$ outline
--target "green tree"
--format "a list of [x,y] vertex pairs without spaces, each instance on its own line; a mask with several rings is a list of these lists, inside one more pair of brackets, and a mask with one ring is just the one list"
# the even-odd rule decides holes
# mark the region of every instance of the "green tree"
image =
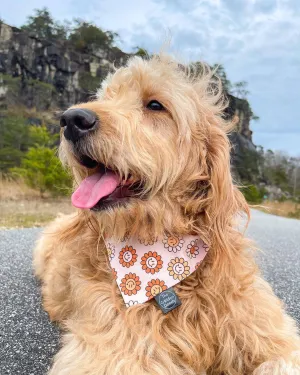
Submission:
[[241,190],[247,202],[257,204],[261,203],[263,201],[264,193],[265,195],[265,191],[264,189],[260,189],[253,185],[249,185],[249,186],[242,187]]
[[16,115],[1,116],[0,119],[0,172],[7,172],[9,168],[20,165],[21,160],[31,143],[28,127],[26,123],[26,118],[21,115],[16,114]]
[[55,21],[52,17],[48,9],[45,7],[41,9],[35,9],[34,15],[28,17],[26,23],[20,28],[23,30],[32,33],[36,36],[41,39],[54,40],[60,40],[58,41],[66,40],[69,31],[69,27],[70,27],[69,23],[65,22],[65,24],[61,24]]
[[21,160],[30,147],[37,146],[44,146],[52,148],[58,143],[59,134],[50,134],[45,125],[39,126],[30,126],[28,123],[28,119],[25,114],[19,113],[14,114],[11,110],[0,116],[0,171],[3,173],[7,173],[10,168],[20,166]]
[[[68,193],[71,185],[71,180],[69,175],[63,168],[56,154],[56,149],[55,145],[60,134],[50,134],[45,125],[39,126],[30,126],[21,122],[21,125],[15,126],[17,122],[15,118],[12,123],[15,136],[16,130],[20,130],[19,126],[22,126],[25,131],[26,137],[26,144],[23,139],[23,150],[14,149],[12,141],[13,136],[8,132],[9,137],[5,137],[10,141],[6,144],[10,145],[9,154],[19,158],[17,164],[12,164],[6,165],[6,168],[14,166],[8,170],[14,175],[23,178],[28,185],[36,189],[39,189],[42,196],[47,190],[56,195],[63,195]],[[2,156],[7,149],[3,147],[0,151],[0,157]]]
[[56,136],[51,136],[47,129],[45,125],[41,126],[31,126],[29,127],[29,131],[30,143],[34,146],[40,146],[49,147],[53,146]]
[[283,190],[291,192],[292,183],[289,183],[288,173],[289,165],[290,164],[287,155],[280,152],[274,152],[271,150],[267,150],[264,155],[263,172],[264,177],[268,183],[268,184],[273,185],[279,187]]
[[0,148],[0,169],[1,173],[6,174],[12,166],[20,165],[22,158],[23,156],[24,158],[24,153],[20,150],[9,147],[2,147],[4,148]]
[[142,48],[143,47],[136,46],[135,49],[135,53],[133,53],[137,56],[144,57],[150,56],[149,55],[146,49]]
[[47,191],[49,191],[56,195],[63,195],[68,194],[71,184],[71,180],[69,175],[63,168],[56,154],[56,150],[43,146],[37,146],[29,149],[25,156],[21,162],[21,166],[10,169],[13,174],[23,178],[28,185],[39,190],[42,196]]
[[260,173],[259,168],[262,162],[262,158],[260,154],[253,150],[250,150],[245,147],[241,147],[240,152],[241,156],[235,159],[235,166],[237,170],[239,176],[242,182],[246,184],[251,183],[256,183]]
[[108,31],[104,31],[100,28],[93,24],[79,19],[74,20],[75,25],[71,32],[69,36],[69,41],[74,48],[79,51],[86,53],[90,53],[100,48],[111,48],[119,34]]

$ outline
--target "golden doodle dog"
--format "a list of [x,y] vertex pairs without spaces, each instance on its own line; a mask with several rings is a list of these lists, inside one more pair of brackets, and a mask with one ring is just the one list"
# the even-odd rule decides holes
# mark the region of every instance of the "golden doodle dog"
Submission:
[[[59,321],[64,330],[62,349],[56,354],[50,375],[243,375],[300,375],[300,342],[295,323],[284,311],[281,303],[260,275],[250,250],[251,244],[237,228],[236,219],[239,213],[250,214],[247,205],[242,195],[233,183],[230,168],[230,146],[227,135],[231,126],[222,116],[226,104],[223,99],[221,83],[205,64],[198,75],[184,69],[170,57],[162,54],[146,60],[135,57],[104,81],[94,101],[73,106],[63,114],[61,121],[62,131],[60,153],[61,161],[71,169],[74,179],[73,204],[79,208],[75,214],[59,218],[45,230],[34,252],[34,266],[37,277],[41,280],[44,307],[53,321]],[[152,297],[167,289],[160,277],[160,269],[172,251],[174,262],[168,263],[169,276],[177,277],[172,286],[182,304],[165,314]],[[121,280],[110,264],[116,250],[109,241],[121,246],[130,238],[152,247],[150,254],[154,268],[131,246],[122,249],[117,260],[127,273]],[[206,255],[192,270],[187,265],[184,250],[192,258],[200,251],[194,239],[186,248],[183,242],[190,236],[198,236]],[[140,267],[149,276],[148,289],[143,290],[137,271],[133,272],[130,267]],[[134,299],[139,293],[148,299],[137,303]],[[182,263],[174,272],[170,271],[175,262]],[[124,295],[132,300],[125,304],[123,299]],[[122,258],[126,249],[128,258]]]

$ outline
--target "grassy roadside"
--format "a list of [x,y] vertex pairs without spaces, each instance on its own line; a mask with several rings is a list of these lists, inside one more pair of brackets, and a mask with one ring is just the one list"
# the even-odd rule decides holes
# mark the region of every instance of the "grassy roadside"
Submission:
[[71,205],[70,198],[52,198],[49,196],[41,197],[39,192],[26,186],[22,181],[12,181],[1,179],[0,182],[0,228],[14,228],[25,227],[42,226],[51,221],[60,214],[66,214],[70,213],[74,210]]
[[35,199],[9,200],[0,201],[0,209],[1,213],[0,220],[0,228],[12,228],[42,226],[51,221],[60,214],[67,214],[74,211],[70,203],[70,199],[50,199],[46,198],[44,199],[39,198]]
[[[39,226],[43,226],[51,221],[60,214],[68,214],[74,211],[74,208],[71,206],[70,197],[62,198],[53,198],[49,196],[41,197],[38,191],[30,188],[21,181],[17,181],[0,179],[0,228],[15,228]],[[286,217],[291,217],[300,219],[300,205],[296,206],[294,202],[289,201],[281,202],[267,201],[260,205],[253,205],[254,208],[270,214]]]
[[291,201],[285,201],[281,202],[277,201],[266,201],[261,204],[262,205],[256,205],[252,207],[266,213],[284,217],[291,218],[300,219],[300,203],[296,204],[295,202]]

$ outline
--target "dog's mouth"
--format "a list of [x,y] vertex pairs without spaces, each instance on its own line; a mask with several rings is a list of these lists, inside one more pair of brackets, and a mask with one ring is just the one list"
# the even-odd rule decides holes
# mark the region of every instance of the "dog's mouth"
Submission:
[[130,199],[137,198],[141,198],[142,189],[142,185],[140,181],[134,179],[130,173],[127,179],[122,178],[118,173],[111,168],[88,157],[90,156],[82,155],[77,159],[85,168],[94,169],[94,173],[93,173],[82,181],[77,189],[72,196],[72,203],[75,207],[83,209],[89,209],[97,211],[103,210],[118,205],[126,205]]

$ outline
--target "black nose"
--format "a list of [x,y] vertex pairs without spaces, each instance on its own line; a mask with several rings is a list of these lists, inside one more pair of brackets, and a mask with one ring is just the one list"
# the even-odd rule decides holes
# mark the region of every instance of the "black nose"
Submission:
[[86,135],[91,131],[95,130],[99,123],[97,116],[93,111],[87,109],[77,108],[73,108],[75,109],[70,109],[64,112],[60,120],[61,127],[65,128],[64,133],[65,138],[73,142],[73,143],[77,142],[80,138]]

